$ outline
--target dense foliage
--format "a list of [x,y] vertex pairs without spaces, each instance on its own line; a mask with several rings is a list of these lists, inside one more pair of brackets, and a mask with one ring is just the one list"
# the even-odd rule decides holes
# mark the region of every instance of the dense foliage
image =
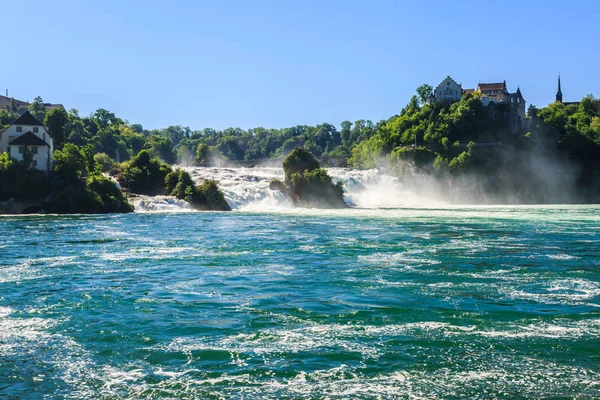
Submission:
[[[295,147],[302,146],[317,156],[348,157],[352,148],[358,143],[367,139],[375,133],[375,126],[371,121],[359,120],[354,123],[347,121],[342,122],[340,131],[327,122],[316,126],[301,125],[282,129],[266,129],[261,127],[244,130],[237,128],[229,128],[222,130],[208,128],[195,131],[187,127],[173,126],[163,129],[146,130],[140,124],[131,124],[105,109],[100,109],[86,117],[81,117],[76,109],[66,111],[60,108],[47,111],[41,98],[36,98],[29,110],[48,127],[55,142],[55,147],[60,149],[66,142],[91,149],[93,154],[104,153],[118,162],[126,161],[144,149],[167,164],[180,163],[206,163],[224,160],[236,161],[241,160],[258,160],[284,157]],[[15,106],[13,110],[0,110],[0,128],[8,125],[18,117]]]
[[334,184],[331,178],[325,169],[320,168],[319,163],[309,151],[303,148],[297,147],[283,160],[283,166],[285,177],[285,182],[274,181],[271,185],[272,189],[281,191],[292,199],[296,205],[320,208],[342,208],[347,206],[343,198],[343,186],[341,182]]
[[115,182],[100,173],[101,167],[90,152],[70,143],[66,143],[61,150],[54,151],[54,174],[48,178],[51,183],[52,189],[49,197],[44,203],[44,209],[51,213],[84,213],[88,214],[101,213],[119,213],[132,212],[133,208],[125,198],[122,192]]
[[416,175],[428,175],[437,177],[441,186],[461,193],[461,199],[478,201],[549,202],[600,202],[600,103],[590,95],[577,104],[554,103],[540,110],[530,106],[527,118],[520,124],[510,124],[507,104],[483,106],[478,93],[464,95],[459,102],[422,105],[415,96],[400,114],[378,124],[374,135],[354,147],[348,162],[351,166],[362,168],[384,167],[409,182]]
[[44,172],[31,169],[27,162],[18,162],[10,158],[7,153],[0,153],[0,201],[4,201],[12,198],[18,200],[23,200],[36,199],[41,201],[49,192],[50,188],[50,183]]
[[[599,102],[590,95],[577,104],[554,103],[540,110],[530,105],[526,119],[515,125],[508,120],[508,104],[482,105],[480,92],[465,94],[459,102],[425,104],[432,87],[423,84],[401,113],[376,124],[363,120],[342,122],[339,129],[328,123],[279,129],[256,128],[244,130],[238,128],[193,130],[183,126],[173,126],[163,129],[147,130],[138,124],[132,124],[101,108],[85,118],[74,109],[68,111],[58,108],[48,111],[40,97],[31,102],[30,111],[47,125],[55,141],[58,180],[74,182],[87,171],[114,171],[119,162],[125,161],[119,172],[124,184],[137,193],[164,193],[163,182],[170,170],[164,163],[192,163],[207,164],[225,161],[256,160],[286,157],[294,148],[302,147],[313,155],[346,158],[349,166],[361,168],[383,167],[404,179],[424,174],[434,176],[446,187],[455,190],[497,193],[511,193],[516,201],[538,202],[559,201],[600,201],[600,125]],[[0,175],[14,178],[4,179],[0,198],[41,195],[43,186],[41,175],[6,159],[0,167]],[[8,125],[18,116],[16,107],[13,103],[7,110],[0,110],[0,127]],[[297,188],[310,187],[326,178],[318,174],[306,181],[296,178]],[[38,184],[19,188],[19,182],[37,180]],[[84,160],[68,145],[74,145],[85,154]],[[293,184],[292,173],[286,176],[286,184]],[[558,195],[566,192],[578,194],[569,198]],[[7,181],[15,181],[17,185],[7,185]]]
[[165,190],[164,185],[165,179],[171,170],[169,166],[160,162],[157,158],[153,158],[148,151],[142,150],[134,157],[128,161],[122,164],[119,178],[123,185],[133,193],[154,195],[157,194],[164,194]]
[[125,213],[134,211],[132,205],[124,198],[123,194],[113,181],[101,174],[95,173],[87,177],[87,180],[76,185],[60,186],[54,190],[49,199],[44,205],[44,209],[50,213],[68,214],[83,213],[87,214],[106,213]]
[[226,201],[224,196],[218,187],[217,182],[213,180],[204,180],[201,185],[196,186],[188,172],[181,169],[175,169],[168,174],[165,179],[165,187],[167,193],[180,199],[184,199],[196,209],[201,210],[230,211],[231,209]]

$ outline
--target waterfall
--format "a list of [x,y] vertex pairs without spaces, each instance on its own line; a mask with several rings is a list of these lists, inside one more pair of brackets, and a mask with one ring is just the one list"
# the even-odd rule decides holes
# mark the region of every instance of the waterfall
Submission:
[[[347,204],[353,207],[373,209],[381,208],[424,207],[435,207],[445,203],[437,200],[441,197],[435,190],[427,190],[428,187],[434,188],[434,183],[422,185],[419,189],[407,189],[399,178],[387,175],[383,171],[376,169],[363,170],[348,168],[327,168],[328,172],[335,182],[342,181],[345,191],[344,198]],[[220,167],[180,167],[189,172],[196,183],[201,184],[204,179],[216,180],[232,210],[245,211],[272,211],[295,207],[282,193],[269,189],[269,183],[274,179],[284,180],[283,168],[271,167],[236,168]],[[137,212],[179,212],[192,210],[188,203],[171,196],[136,196],[130,199]]]
[[[294,205],[280,193],[269,189],[269,184],[274,178],[284,180],[283,168],[269,167],[239,168],[215,167],[183,167],[192,177],[196,183],[200,184],[205,179],[212,179],[218,182],[220,189],[224,192],[226,200],[234,210],[251,211],[265,211],[284,208],[290,208]],[[350,206],[360,208],[379,208],[422,207],[441,203],[431,200],[432,196],[423,196],[405,188],[399,179],[385,174],[378,169],[362,170],[347,168],[327,168],[328,172],[335,182],[342,181],[345,191],[345,200]]]

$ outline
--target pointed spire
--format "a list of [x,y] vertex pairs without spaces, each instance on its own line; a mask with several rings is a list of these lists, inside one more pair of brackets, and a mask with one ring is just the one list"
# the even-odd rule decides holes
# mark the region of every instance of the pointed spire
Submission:
[[558,80],[558,89],[556,95],[556,102],[561,102],[562,104],[562,97],[561,84],[560,77],[560,73],[559,71]]

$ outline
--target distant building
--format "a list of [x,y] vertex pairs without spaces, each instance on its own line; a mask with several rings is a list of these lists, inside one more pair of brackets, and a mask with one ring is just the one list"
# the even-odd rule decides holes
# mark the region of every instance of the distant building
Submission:
[[[22,114],[27,111],[31,103],[16,99],[6,96],[0,95],[0,109],[9,110],[13,101],[19,115]],[[50,110],[56,108],[60,108],[64,109],[64,106],[62,104],[44,103],[47,109]]]
[[53,140],[49,133],[48,129],[39,122],[29,111],[25,111],[22,115],[15,120],[8,128],[0,131],[0,152],[7,152],[10,157],[18,161],[23,161],[24,155],[27,150],[31,151],[33,155],[32,167],[38,170],[49,172],[51,168],[51,163],[53,152]]
[[507,89],[506,80],[501,83],[479,83],[476,90],[481,93],[481,100],[483,105],[487,106],[492,103],[496,105],[508,105],[510,117],[510,122],[514,124],[522,124],[525,118],[525,102],[519,87],[515,93],[509,93]]
[[460,100],[462,96],[463,92],[461,85],[456,82],[448,75],[434,90],[429,97],[427,101],[428,104],[444,101],[445,102],[455,102]]
[[[556,103],[558,103],[562,104],[566,106],[572,105],[577,106],[581,103],[580,101],[572,102],[564,102],[563,100],[563,96],[561,86],[561,82],[560,75],[559,73],[558,80],[558,86],[556,95],[555,100]],[[592,98],[592,103],[595,108],[596,108],[597,112],[597,113],[600,117],[600,99],[596,99]]]
[[558,79],[558,89],[556,95],[556,102],[561,103],[563,102],[563,97],[561,89],[560,73],[559,72]]
[[500,112],[504,113],[508,119],[511,128],[516,129],[521,126],[525,118],[525,102],[519,87],[515,93],[510,93],[507,89],[506,81],[499,83],[479,83],[476,89],[463,89],[461,84],[459,84],[448,75],[435,89],[430,95],[427,101],[428,104],[440,102],[446,102],[451,103],[459,101],[464,93],[477,93],[480,98],[483,105],[486,106],[495,105],[489,110],[493,114]]

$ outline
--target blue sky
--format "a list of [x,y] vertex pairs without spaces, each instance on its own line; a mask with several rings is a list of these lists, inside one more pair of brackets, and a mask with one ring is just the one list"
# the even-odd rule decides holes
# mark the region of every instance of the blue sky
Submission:
[[344,120],[371,119],[374,123],[398,113],[422,83],[436,85],[448,74],[466,88],[475,87],[479,81],[506,81],[511,92],[519,85],[526,100],[541,107],[554,100],[557,74],[561,70],[564,101],[576,101],[590,92],[600,97],[598,41],[600,37],[600,1],[429,1],[425,2],[329,0],[273,1],[192,1],[115,1],[20,1],[0,0],[1,23],[4,39],[0,47],[0,89],[19,99],[29,100],[40,94],[46,102],[58,102],[85,115],[103,107],[130,121],[151,129],[181,124],[192,128],[261,127],[281,128],[300,124],[339,123]]

